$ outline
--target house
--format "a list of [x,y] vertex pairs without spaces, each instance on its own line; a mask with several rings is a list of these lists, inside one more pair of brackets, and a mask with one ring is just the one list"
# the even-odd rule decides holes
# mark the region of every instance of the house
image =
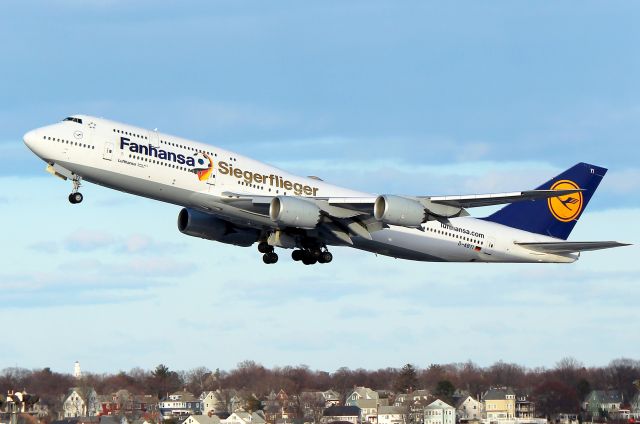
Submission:
[[64,419],[52,421],[51,424],[99,424],[100,417],[96,416],[89,417],[75,417]]
[[392,406],[379,406],[377,413],[378,420],[378,424],[405,424],[405,417],[406,409],[402,407]]
[[616,414],[622,407],[623,401],[623,397],[621,392],[614,390],[594,390],[587,396],[583,404],[583,409],[587,411],[593,418],[606,417],[612,414]]
[[401,394],[397,395],[394,402],[394,406],[403,407],[407,411],[406,416],[406,421],[411,424],[416,423],[422,423],[424,419],[424,408],[434,400],[431,394],[428,390],[416,390],[407,394]]
[[181,424],[221,424],[221,420],[218,416],[211,414],[206,414],[202,415],[189,415]]
[[559,413],[554,415],[551,419],[551,423],[556,424],[577,424],[579,423],[579,419],[577,414],[573,413]]
[[293,405],[285,391],[282,388],[277,394],[272,390],[263,402],[263,407],[265,415],[267,421],[274,423],[281,419],[287,421],[290,417],[293,409]]
[[113,416],[101,416],[99,422],[99,424],[129,424],[129,423],[128,419],[124,416],[119,417]]
[[351,393],[346,397],[345,405],[352,406],[356,406],[357,401],[362,399],[371,400],[371,399],[375,400],[379,400],[379,394],[375,391],[371,389],[364,387],[355,387]]
[[437,399],[424,408],[424,424],[456,424],[456,409],[452,406],[439,399]]
[[640,390],[633,398],[630,403],[630,410],[631,414],[634,419],[640,419]]
[[320,392],[327,408],[333,405],[339,405],[340,403],[340,394],[337,392],[333,390],[326,390],[328,391]]
[[379,393],[366,387],[357,387],[346,397],[345,406],[355,406],[360,408],[360,420],[364,423],[377,424],[377,410],[380,403]]
[[221,421],[222,424],[265,424],[266,422],[265,417],[261,414],[257,412],[250,413],[245,411],[238,411],[233,413],[227,418]]
[[239,394],[236,393],[230,398],[229,403],[230,407],[230,411],[226,411],[229,412],[235,412],[241,410],[244,404],[244,400],[241,398]]
[[88,388],[82,389],[77,387],[75,388],[71,388],[67,394],[63,399],[62,405],[61,418],[67,418],[91,416],[98,416],[101,410],[101,406],[97,394],[93,388]]
[[455,406],[456,411],[456,415],[458,419],[466,421],[473,420],[478,420],[482,419],[482,402],[476,399],[471,396],[460,397]]
[[356,406],[332,406],[324,410],[321,422],[322,424],[326,424],[338,422],[356,424],[360,424],[361,413],[360,408]]
[[319,422],[325,409],[331,406],[339,404],[339,399],[340,397],[338,393],[332,390],[329,390],[324,392],[320,391],[305,391],[300,394],[299,400],[305,422],[311,422],[315,423]]
[[201,405],[201,411],[203,414],[207,414],[211,412],[215,414],[229,412],[227,403],[226,398],[229,394],[225,393],[220,390],[215,391],[206,391],[201,394],[199,398]]
[[510,388],[506,388],[490,388],[483,396],[483,401],[484,417],[488,420],[512,420],[515,416],[515,410],[516,396],[514,391]]
[[154,395],[134,395],[126,390],[120,390],[110,395],[98,395],[98,401],[100,404],[100,415],[122,415],[130,417],[139,417],[147,413],[156,412],[158,404],[157,399]]
[[516,396],[515,410],[515,414],[516,418],[535,418],[535,402],[530,401],[527,396],[523,394],[520,394]]
[[161,400],[159,404],[159,408],[161,416],[166,419],[176,417],[181,418],[185,418],[190,415],[196,415],[201,413],[201,402],[191,393],[184,391],[178,391]]

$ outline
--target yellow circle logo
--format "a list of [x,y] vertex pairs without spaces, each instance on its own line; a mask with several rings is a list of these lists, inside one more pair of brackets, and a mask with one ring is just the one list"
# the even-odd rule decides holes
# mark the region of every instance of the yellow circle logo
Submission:
[[[583,204],[583,196],[582,192],[577,192],[562,196],[548,198],[548,205],[549,209],[555,218],[563,222],[568,222],[576,219],[582,210]],[[574,182],[569,180],[560,180],[553,184],[550,189],[553,190],[566,190],[577,189],[581,188]]]

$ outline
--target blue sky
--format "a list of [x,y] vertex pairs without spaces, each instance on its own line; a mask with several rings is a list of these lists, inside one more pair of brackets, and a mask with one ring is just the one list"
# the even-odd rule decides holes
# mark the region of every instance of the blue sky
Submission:
[[252,359],[269,366],[301,363],[330,371],[342,366],[369,368],[473,360],[484,366],[501,359],[531,366],[550,366],[566,355],[597,366],[619,356],[637,357],[640,285],[639,247],[588,253],[574,265],[484,265],[412,263],[343,248],[336,248],[331,266],[304,267],[284,259],[275,266],[263,266],[257,251],[208,242],[179,234],[175,225],[178,208],[87,184],[84,204],[71,207],[66,198],[71,186],[44,173],[44,164],[27,150],[21,139],[25,132],[77,112],[102,116],[218,145],[299,172],[374,193],[453,194],[530,188],[579,161],[593,162],[611,169],[571,237],[576,240],[617,240],[639,242],[640,180],[638,137],[640,133],[640,27],[640,4],[633,2],[459,2],[327,1],[322,2],[53,0],[0,2],[0,156],[0,209],[3,219],[0,320],[21,325],[6,326],[0,366],[46,367],[70,372],[76,359],[88,370],[99,372],[167,364],[173,369],[232,367],[241,360]]

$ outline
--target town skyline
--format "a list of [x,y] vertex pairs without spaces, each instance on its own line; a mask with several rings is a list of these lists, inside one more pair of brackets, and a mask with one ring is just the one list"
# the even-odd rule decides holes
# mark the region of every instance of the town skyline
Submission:
[[[34,371],[5,369],[0,372],[0,391],[8,395],[0,395],[0,419],[12,417],[13,405],[25,399],[21,419],[37,418],[40,423],[73,424],[118,424],[109,420],[115,417],[120,423],[157,424],[207,424],[256,424],[327,424],[347,421],[353,424],[534,424],[574,424],[585,421],[631,423],[640,418],[640,361],[622,358],[614,360],[605,368],[586,368],[572,358],[564,358],[549,370],[528,370],[515,364],[499,363],[487,368],[480,368],[471,363],[438,365],[421,368],[406,363],[401,369],[387,368],[373,371],[340,369],[334,373],[315,371],[301,365],[270,369],[250,361],[243,362],[231,371],[210,370],[202,367],[187,371],[174,371],[161,364],[151,371],[138,369],[111,375],[83,374],[79,366],[74,367],[74,375],[57,374],[47,369]],[[26,387],[19,392],[9,387]]]

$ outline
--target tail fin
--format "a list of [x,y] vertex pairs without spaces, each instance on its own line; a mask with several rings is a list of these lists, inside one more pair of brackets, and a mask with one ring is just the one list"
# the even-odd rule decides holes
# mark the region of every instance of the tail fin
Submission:
[[574,227],[608,169],[585,163],[580,163],[543,184],[536,189],[566,189],[579,188],[585,191],[563,196],[528,202],[521,202],[510,204],[486,218],[486,220],[534,233],[542,234],[566,240]]

